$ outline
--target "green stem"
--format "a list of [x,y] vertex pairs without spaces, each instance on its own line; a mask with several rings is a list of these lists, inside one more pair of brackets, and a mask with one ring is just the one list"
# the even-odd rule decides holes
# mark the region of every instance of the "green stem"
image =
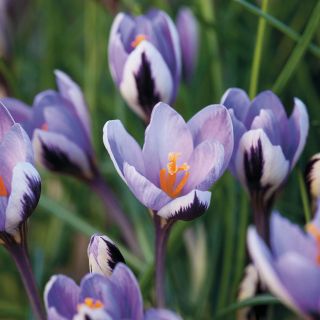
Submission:
[[301,170],[298,170],[298,179],[300,191],[301,198],[302,200],[305,217],[306,223],[309,223],[311,220],[311,215],[308,198],[305,184],[303,176]]
[[273,89],[277,93],[281,92],[293,74],[299,64],[307,49],[310,43],[315,32],[317,31],[317,27],[319,23],[320,17],[320,1],[318,1],[314,9],[302,36],[298,42],[292,53],[280,74],[275,82]]
[[[297,42],[301,39],[301,35],[297,32],[282,22],[271,15],[265,12],[264,12],[257,7],[243,0],[233,0],[236,2],[241,5],[245,8],[251,13],[263,18],[267,21],[269,25],[275,28],[281,32],[289,38]],[[320,59],[320,48],[314,44],[310,43],[308,46],[308,50],[317,57],[319,57]]]
[[[257,92],[259,75],[260,69],[262,52],[266,25],[266,20],[260,17],[259,19],[258,28],[256,39],[256,43],[255,47],[253,60],[252,64],[251,75],[249,93],[249,95],[251,99],[255,96]],[[262,0],[262,12],[266,12],[268,8],[269,0]]]

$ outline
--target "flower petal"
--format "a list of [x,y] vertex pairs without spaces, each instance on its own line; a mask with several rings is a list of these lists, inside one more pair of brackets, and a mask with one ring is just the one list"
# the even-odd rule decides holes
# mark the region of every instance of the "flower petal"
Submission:
[[172,100],[173,82],[169,69],[158,50],[149,41],[142,41],[130,54],[124,66],[122,81],[120,85],[120,90],[124,98],[132,109],[144,119],[148,119],[154,106],[160,101],[168,102],[169,104]]
[[258,234],[254,227],[249,227],[247,234],[247,239],[248,249],[251,257],[254,263],[258,270],[260,276],[271,292],[279,298],[280,300],[291,308],[297,311],[297,307],[295,302],[284,285],[282,283],[275,269],[274,262],[272,258],[271,254],[269,250]]
[[7,109],[4,104],[0,101],[0,120],[1,118],[0,125],[0,141],[2,140],[4,135],[8,132],[15,122]]
[[289,169],[289,161],[285,159],[281,147],[272,145],[265,132],[261,129],[254,130],[250,130],[243,135],[240,141],[236,157],[236,168],[237,174],[242,184],[250,190],[259,190],[263,189],[265,194],[265,199],[268,199],[279,186],[283,183],[287,176]]
[[63,275],[57,275],[52,277],[46,285],[44,293],[44,298],[46,309],[49,310],[52,308],[55,308],[56,312],[61,316],[67,319],[71,319],[77,311],[77,305],[79,301],[80,288],[78,286],[73,280]]
[[47,132],[42,130],[36,129],[34,133],[33,146],[36,161],[46,168],[50,170],[68,174],[90,178],[93,174],[89,160],[85,152],[74,143],[62,135],[57,133]]
[[9,97],[5,97],[0,99],[1,103],[6,106],[15,122],[22,123],[31,120],[32,114],[32,110],[28,105],[17,99]]
[[145,172],[144,163],[141,148],[134,138],[126,131],[122,124],[120,120],[113,120],[108,122],[104,125],[103,132],[103,138],[104,144],[112,160],[117,171],[121,178],[125,180],[123,175],[124,165],[125,162],[135,167],[139,173],[144,174]]
[[38,203],[40,197],[41,189],[41,179],[39,174],[36,170],[30,163],[24,162],[20,162],[14,167],[13,171],[11,189],[11,193],[9,197],[6,212],[6,216],[5,227],[3,231],[13,234],[19,225],[23,222],[32,214]]
[[168,310],[162,309],[148,309],[145,314],[144,319],[145,320],[182,320],[182,318],[176,314]]
[[166,219],[183,220],[192,220],[200,216],[205,213],[209,206],[210,205],[211,193],[207,191],[193,190],[188,194],[177,198],[173,200],[166,205],[161,208],[156,214]]
[[167,167],[168,161],[168,156],[170,152],[176,152],[181,154],[179,160],[181,164],[188,161],[193,151],[193,147],[192,136],[188,127],[183,118],[173,109],[168,105],[164,103],[158,103],[155,107],[152,113],[150,123],[145,132],[145,142],[143,148],[143,155],[145,164],[146,176],[152,183],[158,186],[160,185],[159,178],[160,170]]
[[127,184],[130,189],[140,202],[148,208],[154,210],[158,210],[170,201],[170,198],[162,190],[157,187],[145,177],[138,172],[135,168],[127,163],[124,163],[124,177]]
[[248,111],[249,110],[250,100],[246,92],[243,90],[239,88],[229,88],[224,94],[221,99],[220,103],[229,109],[232,109],[237,119],[242,122],[244,121]]
[[225,155],[224,162],[223,166],[221,170],[224,171],[227,167],[231,158],[233,150],[234,144],[232,121],[230,115],[228,111],[224,106],[220,105],[212,105],[205,108],[200,111],[188,121],[188,126],[192,134],[193,138],[194,145],[196,146],[205,140],[215,140],[219,142],[223,145]]

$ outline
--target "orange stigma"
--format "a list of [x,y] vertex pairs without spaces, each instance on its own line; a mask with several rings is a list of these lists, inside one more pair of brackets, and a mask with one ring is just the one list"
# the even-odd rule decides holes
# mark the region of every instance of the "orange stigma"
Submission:
[[48,129],[48,122],[47,124],[46,122],[42,124],[41,129],[41,130],[48,131],[49,127]]
[[313,223],[309,223],[306,225],[306,229],[309,234],[313,236],[316,241],[317,245],[317,251],[318,251],[316,259],[317,264],[320,265],[320,231]]
[[134,48],[136,48],[142,41],[147,40],[147,36],[142,34],[138,34],[135,39],[135,40],[131,42],[131,46]]
[[3,178],[0,175],[0,196],[5,197],[9,196],[8,195],[8,192],[5,186]]
[[[188,172],[190,168],[186,162],[181,165],[177,167],[177,161],[181,154],[176,152],[169,152],[168,156],[169,163],[168,161],[167,168],[160,169],[160,186],[163,191],[167,193],[170,197],[175,198],[179,196],[189,177],[189,172]],[[182,171],[185,172],[181,179],[179,183],[176,184],[177,173]]]
[[104,307],[104,304],[99,300],[95,300],[91,298],[85,298],[84,303],[79,305],[78,308],[83,305],[89,307],[91,309],[99,309]]

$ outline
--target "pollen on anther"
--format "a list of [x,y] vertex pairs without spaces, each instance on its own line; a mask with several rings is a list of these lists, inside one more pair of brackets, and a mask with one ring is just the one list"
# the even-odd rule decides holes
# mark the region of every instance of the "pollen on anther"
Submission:
[[142,34],[138,34],[134,40],[134,41],[131,42],[131,46],[134,48],[135,48],[143,41],[147,39],[147,36]]
[[0,196],[5,197],[9,196],[8,195],[8,192],[5,186],[3,178],[0,175]]

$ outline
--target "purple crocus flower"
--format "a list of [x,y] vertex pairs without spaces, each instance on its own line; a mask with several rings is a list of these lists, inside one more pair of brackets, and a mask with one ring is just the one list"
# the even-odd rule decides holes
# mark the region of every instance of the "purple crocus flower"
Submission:
[[119,13],[116,17],[113,23],[110,34],[108,50],[109,58],[109,64],[112,77],[115,83],[119,88],[122,95],[130,107],[142,118],[148,122],[152,110],[155,104],[161,101],[168,103],[172,103],[175,99],[180,79],[181,67],[181,58],[178,34],[174,24],[171,19],[165,12],[158,10],[150,10],[147,14],[136,17],[123,13]]
[[176,20],[176,24],[179,36],[181,49],[182,63],[182,72],[183,76],[186,81],[190,81],[192,76],[193,76],[197,61],[198,55],[199,40],[198,29],[198,24],[196,19],[193,13],[190,9],[186,7],[182,7],[179,11]]
[[94,273],[86,275],[82,280],[79,287],[72,279],[62,275],[53,276],[46,286],[44,295],[45,303],[48,314],[48,320],[82,320],[86,319],[99,320],[119,320],[123,319],[140,320],[182,320],[179,316],[167,310],[148,309],[144,314],[143,307],[143,302],[139,286],[135,277],[131,271],[126,265],[119,263],[115,268],[111,276],[107,277]]
[[165,219],[177,219],[188,220],[196,218],[205,212],[209,205],[211,194],[208,190],[211,186],[222,174],[228,165],[233,149],[233,134],[231,118],[226,108],[220,105],[209,106],[200,111],[190,120],[186,123],[178,113],[168,105],[164,103],[158,103],[153,110],[150,123],[145,132],[145,140],[142,150],[132,136],[128,134],[119,120],[108,121],[105,125],[103,139],[110,156],[119,174],[134,194],[146,207],[151,209],[159,216]]
[[[41,188],[41,180],[39,175],[33,165],[33,155],[31,143],[27,135],[20,125],[15,122],[4,105],[0,101],[0,241],[5,243],[13,239],[20,242],[19,233],[22,229],[27,219],[32,213],[37,205],[40,196]],[[17,240],[14,236],[18,236]]]
[[249,251],[261,277],[271,292],[278,297],[281,301],[300,314],[306,319],[319,319],[320,313],[320,288],[319,284],[320,280],[320,211],[319,209],[313,221],[306,225],[306,232],[302,231],[298,226],[291,223],[275,211],[272,215],[270,225],[270,247],[268,247],[258,234],[254,227],[250,227],[248,231],[248,243]]
[[32,140],[36,161],[49,170],[75,175],[85,179],[89,179],[93,177],[95,173],[95,163],[91,139],[90,122],[87,108],[82,91],[79,87],[71,78],[61,71],[55,71],[58,91],[48,90],[40,93],[35,97],[32,110],[25,104],[13,98],[3,98],[2,101],[7,104],[15,120],[20,122],[27,132]]

